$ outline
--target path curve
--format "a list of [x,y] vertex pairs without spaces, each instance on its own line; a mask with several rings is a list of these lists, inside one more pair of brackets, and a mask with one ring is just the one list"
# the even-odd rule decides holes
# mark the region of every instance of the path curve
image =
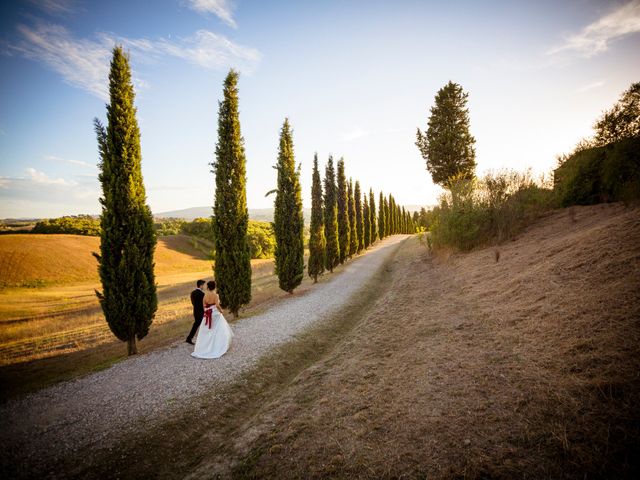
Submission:
[[217,386],[229,383],[256,364],[258,360],[273,348],[286,342],[309,326],[336,312],[377,272],[407,236],[396,235],[387,238],[343,267],[342,271],[305,294],[282,302],[263,313],[240,321],[232,326],[235,335],[229,352],[219,360],[197,360],[189,355],[193,347],[181,341],[162,349],[125,360],[106,370],[48,388],[0,406],[0,461],[4,470],[10,464],[30,465],[35,470],[53,473],[49,468],[62,458],[73,458],[87,448],[107,448],[123,435],[155,420],[184,408],[188,400],[206,391],[215,392]]

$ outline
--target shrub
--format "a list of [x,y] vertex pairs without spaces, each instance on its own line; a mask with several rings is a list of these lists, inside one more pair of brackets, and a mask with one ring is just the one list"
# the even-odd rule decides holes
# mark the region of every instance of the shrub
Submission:
[[554,187],[562,206],[579,205],[585,205],[622,200],[626,201],[640,198],[640,137],[626,139],[604,146],[585,149],[577,152],[566,158],[554,172]]
[[555,206],[554,192],[542,184],[536,183],[529,172],[521,173],[510,171],[502,171],[497,173],[490,173],[480,180],[455,177],[450,180],[450,189],[441,196],[439,205],[429,212],[429,223],[433,245],[437,248],[447,246],[463,250],[469,250],[475,247],[493,242],[499,242],[510,238],[529,224],[541,214]]

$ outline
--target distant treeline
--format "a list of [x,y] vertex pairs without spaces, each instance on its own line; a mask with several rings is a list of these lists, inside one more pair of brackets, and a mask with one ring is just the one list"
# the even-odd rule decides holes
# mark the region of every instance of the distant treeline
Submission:
[[[91,236],[100,236],[100,219],[90,215],[77,215],[41,220],[37,222],[30,233],[45,234],[69,234]],[[212,220],[208,218],[198,218],[191,221],[174,218],[168,218],[154,222],[154,227],[158,236],[179,235],[187,235],[204,239],[213,242],[213,235]],[[253,259],[273,258],[275,249],[275,238],[271,222],[249,220],[248,231],[248,239],[251,255]]]

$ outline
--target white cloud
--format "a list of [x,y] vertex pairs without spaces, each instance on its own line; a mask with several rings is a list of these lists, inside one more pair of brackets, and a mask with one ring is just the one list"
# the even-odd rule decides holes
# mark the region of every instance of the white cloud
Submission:
[[68,14],[74,12],[74,4],[77,3],[73,0],[28,0],[33,4],[45,11],[51,14]]
[[369,133],[359,126],[354,127],[354,128],[342,135],[342,139],[347,142],[349,142],[365,136]]
[[604,85],[604,81],[597,81],[583,86],[576,89],[573,93],[578,94],[584,93],[589,91],[603,86]]
[[77,185],[77,183],[73,181],[68,181],[62,178],[55,179],[48,176],[43,172],[42,172],[30,167],[26,169],[26,171],[28,176],[26,181],[36,185],[56,185],[68,187],[72,187]]
[[74,165],[76,165],[88,168],[96,168],[96,165],[93,165],[87,162],[71,159],[65,159],[57,156],[51,155],[45,155],[43,158],[46,160],[66,163]]
[[[30,59],[42,62],[48,67],[60,74],[67,83],[85,90],[104,100],[108,100],[108,72],[113,46],[117,43],[123,44],[131,53],[132,58],[139,57],[143,59],[148,57],[161,58],[169,56],[179,58],[207,69],[220,69],[232,66],[249,74],[261,58],[260,52],[255,49],[236,44],[225,37],[206,30],[200,30],[190,37],[175,39],[160,38],[159,40],[120,38],[106,34],[98,34],[96,40],[74,38],[68,30],[59,25],[41,23],[34,26],[21,25],[17,27],[22,37],[19,42],[8,46],[7,54],[18,54]],[[134,76],[134,84],[139,88],[145,88],[149,83]]]
[[256,49],[235,44],[225,37],[206,30],[198,30],[194,35],[178,41],[170,41],[164,38],[155,43],[155,49],[160,52],[183,59],[207,69],[218,69],[230,66],[235,66],[246,72],[251,72],[261,58],[260,52]]
[[578,33],[571,35],[565,39],[564,43],[554,47],[547,52],[550,56],[564,52],[574,52],[584,57],[590,57],[603,52],[609,48],[609,43],[625,36],[640,32],[640,0],[633,0],[617,8],[601,18],[585,27]]
[[97,42],[90,40],[73,38],[66,28],[59,25],[40,23],[33,27],[19,24],[17,28],[23,38],[19,43],[10,45],[10,53],[15,52],[27,58],[41,62],[61,75],[67,83],[85,90],[103,99],[108,99],[107,79],[112,45],[105,41]]
[[215,15],[232,27],[236,28],[237,26],[232,14],[233,6],[232,2],[228,0],[188,0],[189,7],[194,10],[200,13],[211,13]]
[[[71,211],[96,211],[98,207],[98,199],[100,195],[100,191],[96,176],[90,181],[77,182],[77,181],[51,177],[45,173],[34,168],[27,168],[23,177],[0,177],[0,208],[7,216],[39,216],[40,212],[49,210],[52,205],[59,205],[67,214]],[[26,208],[27,203],[32,207]]]

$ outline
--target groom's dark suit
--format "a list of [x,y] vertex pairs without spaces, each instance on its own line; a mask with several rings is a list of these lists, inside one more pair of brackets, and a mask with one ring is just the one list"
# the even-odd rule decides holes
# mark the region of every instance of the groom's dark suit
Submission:
[[204,311],[203,300],[205,295],[203,291],[197,288],[191,292],[190,296],[193,307],[194,322],[190,332],[187,338],[187,341],[191,342],[193,338],[202,321],[204,315]]

